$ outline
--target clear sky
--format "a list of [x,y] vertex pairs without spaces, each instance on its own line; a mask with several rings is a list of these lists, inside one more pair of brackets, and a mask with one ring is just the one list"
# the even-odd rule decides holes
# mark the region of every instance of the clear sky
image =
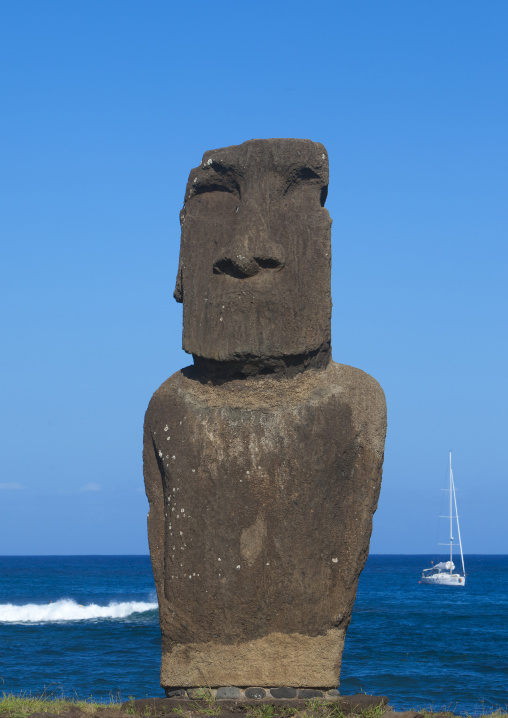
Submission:
[[191,361],[181,349],[182,308],[172,298],[179,251],[179,216],[188,174],[207,150],[255,138],[296,137],[322,142],[329,152],[331,177],[327,206],[333,219],[332,332],[334,360],[361,368],[377,378],[387,395],[389,418],[383,485],[370,549],[377,553],[432,553],[449,448],[453,451],[465,553],[508,553],[507,291],[508,185],[508,4],[506,0],[429,2],[400,0],[173,2],[166,0],[4,0],[0,5],[1,109],[0,115],[1,365],[0,554],[147,553],[145,499],[142,476],[141,449],[143,415],[151,395],[165,378]]

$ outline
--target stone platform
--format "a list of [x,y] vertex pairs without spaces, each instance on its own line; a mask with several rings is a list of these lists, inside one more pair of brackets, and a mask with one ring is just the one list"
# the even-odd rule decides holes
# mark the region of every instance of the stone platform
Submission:
[[[376,716],[387,718],[417,718],[420,714],[414,711],[403,713],[394,713],[388,705],[388,698],[384,696],[371,696],[363,694],[342,697],[336,690],[328,699],[326,695],[332,691],[311,691],[310,689],[300,690],[299,693],[321,693],[321,696],[287,698],[281,695],[281,691],[297,690],[285,688],[269,690],[252,688],[243,690],[244,696],[246,691],[262,690],[270,694],[270,697],[252,698],[243,697],[235,700],[219,697],[225,693],[219,689],[201,689],[203,697],[193,699],[187,696],[139,699],[124,703],[122,709],[136,715],[144,716],[177,714],[182,715],[203,714],[219,716],[227,716],[254,713],[259,716],[261,708],[262,713],[276,718],[279,710],[281,716],[298,715],[319,716],[338,715],[365,715],[372,716],[374,710]],[[187,689],[192,693],[194,689]]]
[[263,699],[306,700],[317,698],[334,701],[338,699],[340,695],[337,689],[328,690],[307,688],[279,687],[270,688],[252,687],[241,688],[234,686],[226,686],[217,688],[205,688],[201,687],[191,688],[165,688],[166,698],[189,698],[195,700],[223,700],[246,701],[254,700],[258,701]]

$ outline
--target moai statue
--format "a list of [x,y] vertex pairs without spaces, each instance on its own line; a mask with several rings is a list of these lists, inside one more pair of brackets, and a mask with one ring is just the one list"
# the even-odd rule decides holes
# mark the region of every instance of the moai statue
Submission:
[[154,394],[145,417],[144,470],[149,505],[148,536],[159,605],[162,636],[161,684],[169,696],[176,688],[234,686],[331,688],[338,685],[345,633],[351,616],[359,575],[365,563],[381,481],[386,422],[385,396],[376,381],[360,370],[332,362],[330,345],[331,293],[331,221],[325,205],[328,182],[328,158],[324,146],[306,139],[255,140],[205,153],[201,165],[190,172],[181,219],[181,249],[175,299],[183,303],[183,348],[193,355],[194,365],[172,375]]

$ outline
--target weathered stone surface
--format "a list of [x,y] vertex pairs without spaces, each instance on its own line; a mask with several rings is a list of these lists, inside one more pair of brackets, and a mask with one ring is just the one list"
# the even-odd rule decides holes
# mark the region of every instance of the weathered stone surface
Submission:
[[338,684],[345,631],[349,623],[360,571],[365,563],[381,479],[386,421],[385,397],[377,382],[359,370],[330,361],[330,219],[322,205],[327,183],[326,151],[318,144],[297,140],[253,141],[207,154],[200,168],[192,171],[186,194],[177,296],[184,301],[184,348],[194,354],[194,365],[171,376],[153,396],[145,416],[144,473],[150,507],[148,526],[150,549],[159,602],[162,637],[161,686],[279,686],[329,688]]
[[336,686],[345,631],[349,621],[358,577],[367,555],[372,517],[379,489],[385,421],[383,394],[372,379],[358,370],[332,363],[325,370],[304,372],[292,379],[238,380],[217,386],[201,384],[178,372],[155,394],[147,414],[147,424],[151,427],[145,451],[145,469],[151,506],[150,545],[161,602],[161,624],[163,640],[162,679],[172,685],[219,685],[236,676],[236,684],[323,686]]
[[165,693],[167,698],[186,698],[187,696],[186,690],[181,688],[165,687]]
[[187,693],[188,697],[194,700],[200,700],[213,698],[214,694],[213,689],[202,687],[196,687],[192,688],[188,688]]
[[298,699],[303,699],[324,698],[324,692],[319,690],[314,689],[303,689],[298,692]]
[[194,355],[223,362],[244,361],[256,367],[258,360],[275,362],[319,351],[323,343],[330,344],[331,293],[330,288],[331,247],[330,242],[331,219],[324,205],[328,184],[328,158],[324,146],[307,140],[253,140],[240,145],[206,152],[200,166],[191,171],[181,215],[182,231],[180,262],[175,296],[184,303],[183,349]]
[[234,686],[226,686],[217,688],[216,699],[219,700],[238,700],[241,696],[241,692],[239,688]]
[[266,692],[263,688],[257,687],[250,687],[245,690],[245,697],[249,699],[259,700],[266,698]]
[[297,697],[297,691],[292,687],[280,687],[278,688],[272,688],[270,691],[271,697],[278,699],[291,699]]

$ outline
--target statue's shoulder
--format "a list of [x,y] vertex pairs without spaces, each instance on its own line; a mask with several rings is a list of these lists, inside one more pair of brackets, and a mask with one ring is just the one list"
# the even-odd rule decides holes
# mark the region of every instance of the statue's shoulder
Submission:
[[152,396],[145,415],[145,423],[158,415],[161,411],[165,411],[169,405],[174,404],[180,394],[181,394],[183,385],[185,381],[185,369],[176,372],[162,383]]
[[369,396],[373,399],[385,405],[385,397],[383,389],[375,378],[360,369],[347,365],[332,361],[328,367],[327,372],[333,384],[341,387],[344,392],[352,396],[363,397]]
[[379,383],[371,376],[362,370],[349,366],[332,362],[328,369],[331,382],[331,392],[335,394],[339,402],[348,406],[351,411],[351,416],[354,424],[360,430],[366,432],[374,446],[382,454],[387,427],[387,410],[384,392]]

